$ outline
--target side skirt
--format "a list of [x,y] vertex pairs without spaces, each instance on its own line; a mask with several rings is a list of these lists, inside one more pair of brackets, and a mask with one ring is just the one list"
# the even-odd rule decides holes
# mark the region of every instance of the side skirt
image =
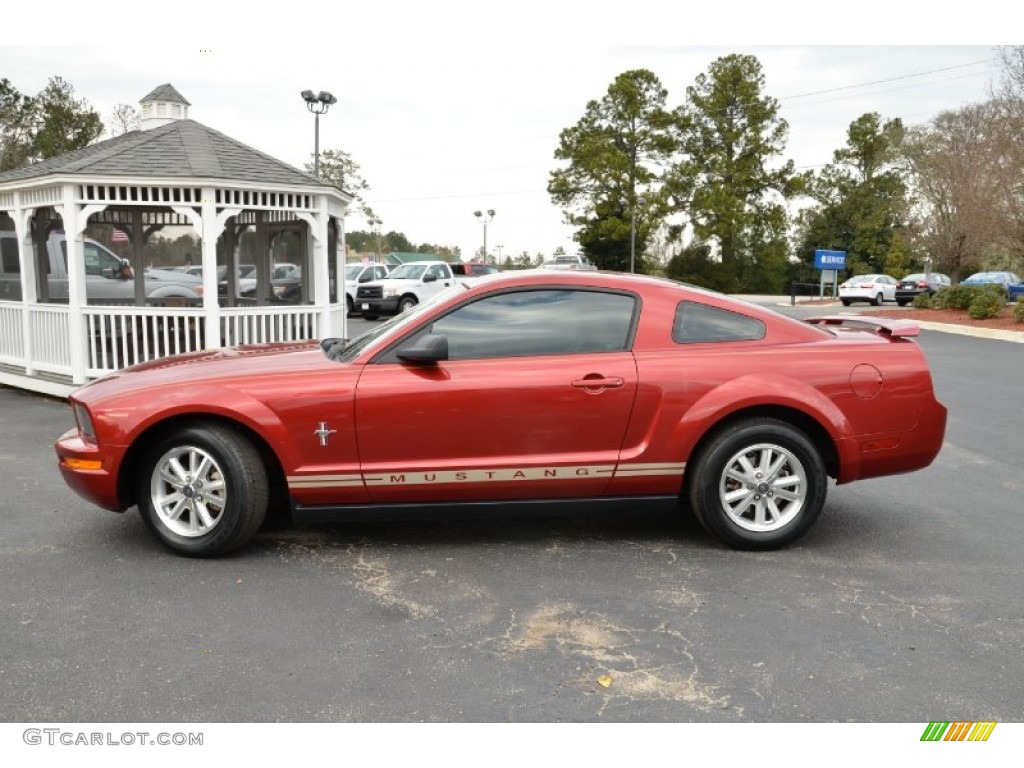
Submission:
[[680,503],[677,495],[661,496],[607,497],[589,498],[470,502],[412,503],[385,505],[306,506],[292,503],[292,521],[295,525],[340,522],[361,522],[382,520],[395,521],[448,519],[489,519],[513,517],[544,517],[616,512],[621,513],[676,509]]

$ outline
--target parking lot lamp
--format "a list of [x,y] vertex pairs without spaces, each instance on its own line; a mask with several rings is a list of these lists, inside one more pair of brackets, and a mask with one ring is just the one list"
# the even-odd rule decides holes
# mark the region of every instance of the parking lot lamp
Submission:
[[495,214],[495,209],[488,209],[485,213],[480,210],[474,211],[474,215],[483,225],[483,256],[482,261],[486,264],[487,258],[487,225],[493,218]]
[[314,163],[314,176],[319,177],[319,116],[326,113],[331,105],[337,102],[337,98],[327,91],[321,91],[315,94],[310,90],[303,90],[301,95],[307,105],[307,109],[315,115],[315,140]]

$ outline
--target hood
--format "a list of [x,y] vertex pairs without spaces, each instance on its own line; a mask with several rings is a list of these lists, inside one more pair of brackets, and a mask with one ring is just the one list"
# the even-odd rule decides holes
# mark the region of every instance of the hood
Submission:
[[317,341],[302,341],[235,347],[171,356],[139,364],[107,375],[77,390],[73,397],[84,402],[92,402],[129,391],[136,393],[140,390],[171,386],[192,385],[202,383],[230,385],[234,381],[252,380],[255,376],[292,374],[337,367],[339,363],[327,359]]

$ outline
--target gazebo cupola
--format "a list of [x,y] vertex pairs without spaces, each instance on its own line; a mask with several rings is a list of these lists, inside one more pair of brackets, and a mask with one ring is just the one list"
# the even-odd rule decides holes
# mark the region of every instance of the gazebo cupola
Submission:
[[176,120],[188,118],[188,108],[190,104],[171,84],[167,83],[156,88],[140,100],[142,111],[141,130],[147,130],[161,126]]

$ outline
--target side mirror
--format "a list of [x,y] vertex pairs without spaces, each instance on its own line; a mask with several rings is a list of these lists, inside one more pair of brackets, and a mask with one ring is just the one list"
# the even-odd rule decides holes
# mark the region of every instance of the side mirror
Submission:
[[397,352],[397,356],[401,361],[417,364],[431,364],[448,359],[448,341],[447,336],[441,335],[427,334],[408,346],[400,348]]
[[423,280],[424,283],[435,282],[437,279],[437,275],[431,273],[424,275]]

